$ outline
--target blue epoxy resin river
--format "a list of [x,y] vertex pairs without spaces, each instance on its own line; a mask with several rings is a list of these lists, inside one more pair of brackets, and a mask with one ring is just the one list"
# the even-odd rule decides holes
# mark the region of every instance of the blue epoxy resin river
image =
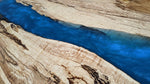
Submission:
[[136,80],[143,84],[150,84],[150,38],[146,37],[142,37],[121,32],[116,32],[118,31],[99,29],[100,30],[90,29],[83,26],[74,27],[61,24],[57,21],[55,21],[47,17],[43,16],[39,14],[35,11],[31,9],[31,6],[24,6],[21,4],[15,2],[15,0],[0,0],[0,14],[7,18],[10,21],[16,24],[20,25],[27,31],[42,37],[57,40],[66,42],[80,46],[85,48],[92,52],[96,53],[97,54],[123,71],[129,75]]

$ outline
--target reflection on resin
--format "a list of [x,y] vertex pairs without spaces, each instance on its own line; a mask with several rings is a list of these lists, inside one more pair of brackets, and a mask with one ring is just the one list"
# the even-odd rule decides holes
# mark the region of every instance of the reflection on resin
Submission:
[[28,7],[22,5],[15,2],[15,0],[4,0],[0,1],[0,13],[4,16],[10,21],[16,24],[21,25],[26,31],[33,32],[31,33],[47,38],[62,41],[74,44],[85,48],[97,54],[117,67],[132,77],[136,80],[143,84],[147,84],[150,83],[150,72],[149,74],[150,69],[149,64],[150,66],[150,38],[146,37],[139,36],[127,34],[128,33],[119,32],[111,30],[97,29],[99,30],[94,29],[90,29],[86,27],[82,26],[68,26],[64,24],[60,24],[60,22],[50,19],[37,13],[36,11],[32,10],[30,6]]

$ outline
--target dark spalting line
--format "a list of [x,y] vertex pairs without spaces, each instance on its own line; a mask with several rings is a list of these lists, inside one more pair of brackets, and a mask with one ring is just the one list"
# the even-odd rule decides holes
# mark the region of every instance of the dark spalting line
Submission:
[[68,78],[67,79],[69,80],[69,84],[74,84],[74,81],[72,79]]
[[83,69],[87,71],[94,79],[94,84],[110,84],[110,83],[107,76],[105,76],[105,79],[100,78],[98,72],[95,72],[97,71],[89,66],[85,65],[81,65]]
[[[23,47],[24,49],[28,50],[28,49],[22,42],[22,41],[12,34],[8,33],[5,27],[0,23],[0,33],[1,33],[6,36],[8,37],[19,45]],[[17,25],[16,27],[13,23],[13,25],[11,24],[12,29],[16,31],[17,32],[18,32]],[[19,28],[20,28],[20,27],[19,26]]]
[[[4,71],[8,79],[11,83],[12,84],[25,84],[25,80],[20,80],[12,74],[9,72],[14,71],[6,65],[8,64],[6,63],[10,63],[14,65],[18,65],[19,64],[6,53],[8,53],[4,48],[0,47],[0,59],[1,57],[0,61],[0,65]],[[41,80],[41,84],[43,83],[44,84],[59,84],[60,82],[59,76],[58,78],[55,74],[51,74],[52,77],[50,78],[51,77],[46,77],[38,71],[37,67],[35,65],[32,70],[33,70],[35,77],[37,77],[37,80]]]
[[88,84],[83,78],[79,77],[73,77],[71,78],[66,78],[69,80],[69,84],[74,84],[74,80],[77,80],[75,79],[80,80],[84,81],[84,83]]
[[[4,59],[4,57],[1,49],[0,52],[0,63],[4,64],[5,60]],[[1,48],[1,47],[0,46],[0,48]]]
[[12,58],[12,57],[8,55],[6,51],[4,49],[5,54],[6,54],[4,58],[5,58],[6,61],[16,66],[19,64]]
[[28,6],[31,5],[26,2],[26,1],[22,1],[22,3]]
[[74,80],[77,80],[75,79],[80,80],[81,80],[85,82],[85,84],[88,84],[86,80],[85,80],[81,77],[77,77],[72,75],[70,71],[68,70],[66,66],[62,65],[60,66],[64,67],[65,71],[67,71],[69,76],[67,79],[68,79],[69,83],[70,84],[74,84]]
[[2,31],[7,31],[4,26],[4,24],[3,26],[0,22],[0,33],[4,32]]
[[36,75],[41,78],[44,79],[42,81],[46,80],[44,81],[48,82],[45,84],[49,83],[47,84],[56,83],[54,84],[59,84],[61,81],[59,77],[52,73],[50,73],[51,75],[51,77],[47,77],[40,73],[37,68],[38,67],[34,66],[33,69]]
[[75,6],[69,4],[65,4],[60,2],[56,0],[48,0],[48,1],[59,4],[63,5],[68,7],[75,8]]
[[[15,24],[11,24],[11,28],[15,31],[18,32],[18,28]],[[19,26],[19,28],[20,28],[20,27]]]
[[4,31],[1,33],[8,37],[19,45],[23,47],[24,49],[28,50],[28,49],[22,42],[22,41],[12,34],[11,34],[6,31]]
[[54,79],[54,83],[59,84],[60,82],[60,78],[54,74],[51,74]]
[[26,84],[24,80],[19,79],[14,75],[11,73],[13,70],[14,69],[9,69],[9,67],[8,65],[6,69],[6,67],[2,70],[7,69],[8,69],[5,73],[8,79],[11,84]]
[[0,54],[2,57],[1,56],[2,60],[1,58],[2,61],[0,62],[4,63],[6,60],[9,64],[10,63],[16,66],[19,64],[11,57],[10,57],[5,49],[1,47],[2,51],[1,49]]
[[15,28],[17,27],[13,24],[11,24],[11,27],[12,29]]
[[122,3],[121,4],[120,0],[116,0],[116,1],[115,5],[123,10],[127,9],[126,8],[125,6],[121,5]]
[[37,67],[35,66],[31,67],[33,68],[34,76],[35,76],[37,80],[42,80],[43,84],[45,82],[49,84],[53,82],[51,78],[50,77],[46,77],[38,71]]
[[[0,60],[0,65],[2,68],[7,78],[11,84],[25,84],[23,80],[17,79],[18,78],[11,73],[11,72],[15,70],[13,69],[11,69],[8,65],[8,63],[10,63],[16,66],[17,65],[16,61],[15,61],[11,58],[10,57],[7,53],[7,51],[5,51],[5,49],[1,47],[0,48],[1,52],[0,50],[0,58],[1,58],[3,59],[0,59],[1,61]],[[1,84],[1,83],[0,82],[0,84]]]

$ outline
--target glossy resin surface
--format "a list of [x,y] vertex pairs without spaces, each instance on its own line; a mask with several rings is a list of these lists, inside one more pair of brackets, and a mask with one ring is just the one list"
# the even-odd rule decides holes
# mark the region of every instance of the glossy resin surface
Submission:
[[1,0],[0,3],[0,14],[7,18],[10,21],[16,24],[20,25],[27,31],[42,37],[66,42],[80,46],[85,48],[95,53],[106,60],[114,65],[129,75],[136,80],[143,84],[147,84],[150,83],[150,60],[150,38],[141,36],[133,35],[122,32],[110,30],[98,29],[100,30],[93,29],[78,25],[71,26],[71,25],[62,24],[47,17],[43,16],[39,14],[35,11],[31,9],[31,6],[24,6],[21,4],[15,2],[15,0]]

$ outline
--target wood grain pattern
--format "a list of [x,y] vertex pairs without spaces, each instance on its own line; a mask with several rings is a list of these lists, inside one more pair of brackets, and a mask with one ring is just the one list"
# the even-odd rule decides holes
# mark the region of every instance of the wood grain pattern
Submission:
[[115,0],[119,3],[116,4],[123,9],[129,9],[134,10],[139,12],[144,13],[150,14],[150,0]]
[[63,21],[71,23],[78,24],[90,27],[94,27],[98,28],[114,30],[121,31],[133,34],[141,35],[150,37],[150,12],[150,1],[148,0],[43,0],[15,0],[19,3],[21,3],[27,5],[32,5],[32,9],[36,10],[37,12],[41,14],[56,20]]
[[34,35],[30,33],[26,32],[21,28],[13,23],[9,23],[4,21],[0,21],[0,83],[3,84],[138,84],[138,82],[137,82],[127,75],[112,65],[101,58],[95,54],[83,48],[70,44],[58,41],[42,38]]

